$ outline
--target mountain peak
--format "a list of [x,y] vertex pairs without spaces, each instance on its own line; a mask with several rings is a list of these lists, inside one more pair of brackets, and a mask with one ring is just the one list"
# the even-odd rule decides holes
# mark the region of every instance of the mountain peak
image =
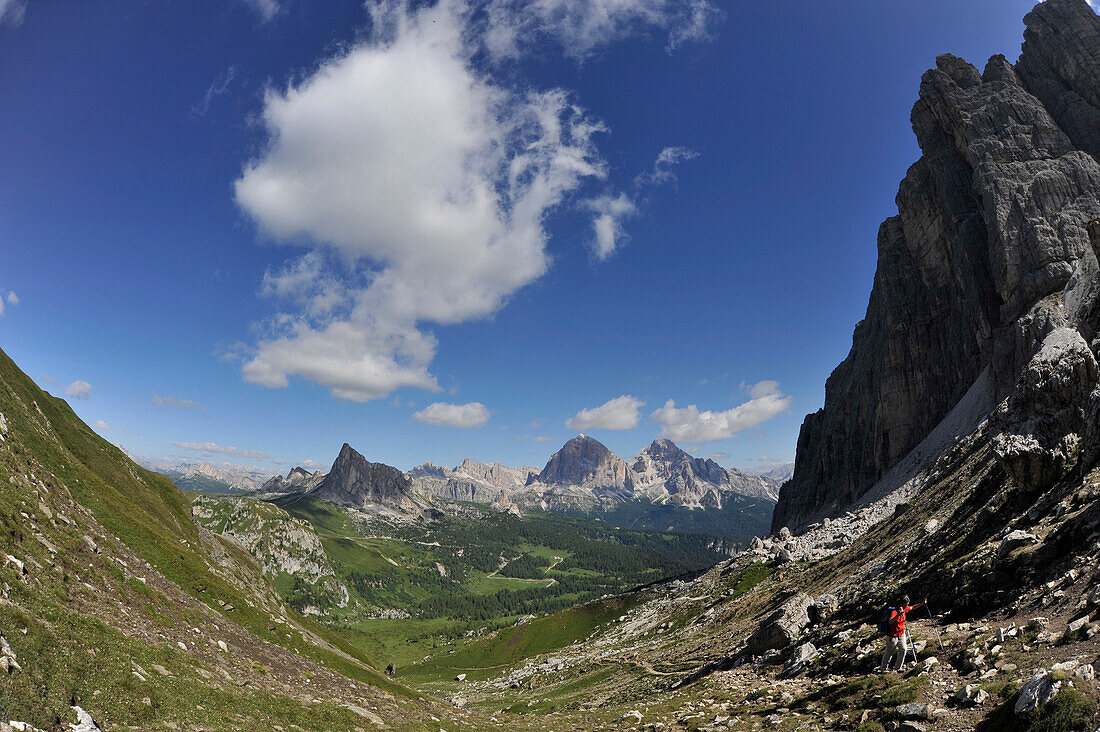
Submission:
[[562,448],[551,457],[542,471],[529,481],[553,485],[574,485],[588,488],[598,495],[630,495],[633,491],[625,462],[595,438],[580,434],[564,444]]
[[409,478],[398,469],[381,463],[370,462],[348,444],[344,443],[337,458],[325,479],[312,491],[312,495],[332,503],[359,508],[388,508],[404,513],[417,513],[421,507],[410,495],[412,484]]

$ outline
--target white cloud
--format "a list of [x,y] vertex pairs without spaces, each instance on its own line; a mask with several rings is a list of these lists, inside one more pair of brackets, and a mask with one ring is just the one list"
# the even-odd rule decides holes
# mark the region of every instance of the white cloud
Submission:
[[729,438],[735,433],[752,428],[789,409],[791,398],[782,394],[775,381],[763,381],[752,387],[749,401],[729,410],[718,412],[700,411],[695,404],[682,408],[677,408],[673,400],[668,400],[664,406],[654,411],[652,419],[662,425],[662,436],[677,441],[709,441]]
[[0,0],[0,24],[9,24],[14,26],[21,24],[24,18],[26,6],[25,0]]
[[651,170],[639,175],[635,180],[635,186],[652,185],[675,184],[677,180],[673,168],[682,162],[698,158],[698,153],[690,148],[675,146],[673,147],[665,147],[658,155]]
[[779,382],[772,380],[764,380],[752,385],[749,389],[750,399],[759,399],[770,395],[779,393]]
[[65,394],[81,400],[85,400],[89,399],[93,388],[91,384],[83,380],[78,380],[69,384],[65,390]]
[[266,22],[271,20],[280,10],[280,4],[278,0],[245,0],[245,2],[256,10],[260,15],[262,20]]
[[542,436],[536,436],[532,438],[533,442],[539,443],[551,441],[552,437]]
[[207,411],[205,407],[191,400],[171,397],[164,397],[156,394],[151,398],[154,404],[165,406],[171,406],[186,409],[195,409],[201,411]]
[[517,58],[528,48],[537,47],[544,38],[559,44],[565,56],[581,61],[615,42],[654,30],[669,32],[667,48],[672,50],[688,42],[708,39],[713,25],[721,18],[721,12],[707,0],[488,0],[485,44],[491,56],[499,60]]
[[596,214],[593,220],[594,235],[593,250],[599,260],[604,261],[611,256],[627,237],[622,228],[622,220],[637,213],[637,207],[624,193],[616,197],[606,196],[594,199],[588,203],[589,208]]
[[111,429],[108,423],[102,420],[98,420],[94,425],[94,429],[102,431],[107,431]]
[[639,408],[645,405],[644,401],[629,395],[623,395],[609,401],[598,407],[583,409],[567,421],[566,425],[572,429],[580,431],[593,429],[614,430],[625,430],[632,429],[637,426],[640,420]]
[[282,388],[293,375],[327,386],[335,398],[363,401],[379,398],[404,385],[439,392],[438,380],[428,371],[438,343],[423,323],[450,324],[491,316],[517,291],[547,271],[545,216],[587,180],[603,179],[606,172],[591,139],[603,127],[589,120],[563,90],[518,94],[473,69],[468,39],[470,10],[453,0],[442,0],[438,5],[413,11],[398,2],[373,5],[375,37],[325,62],[306,80],[267,94],[262,118],[270,139],[266,152],[246,166],[236,185],[237,204],[273,239],[311,244],[313,252],[265,279],[265,292],[281,295],[290,279],[297,279],[308,294],[297,312],[276,316],[242,368],[247,382]]
[[19,305],[21,301],[18,295],[13,291],[8,291],[6,298],[8,304],[13,305]]
[[231,446],[221,446],[211,442],[205,442],[201,443],[174,441],[172,445],[187,450],[201,452],[208,454],[226,454],[249,458],[269,458],[270,454],[255,450],[244,450]]
[[487,422],[492,414],[481,402],[473,402],[465,404],[455,404],[436,402],[415,413],[413,417],[419,421],[430,424],[463,428],[479,427]]

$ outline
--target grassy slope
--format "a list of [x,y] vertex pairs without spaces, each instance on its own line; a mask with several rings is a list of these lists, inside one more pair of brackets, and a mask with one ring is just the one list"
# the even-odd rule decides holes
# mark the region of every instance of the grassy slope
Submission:
[[[235,624],[264,640],[294,648],[307,658],[350,677],[406,695],[407,691],[369,668],[370,660],[322,626],[297,618],[288,624],[280,618],[290,616],[244,555],[227,545],[219,547],[238,568],[236,582],[214,569],[209,550],[189,516],[189,500],[166,477],[140,468],[83,423],[64,402],[43,392],[0,351],[0,410],[7,422],[7,438],[0,446],[0,527],[4,552],[20,556],[30,572],[25,578],[11,566],[0,571],[0,578],[10,589],[0,607],[0,629],[18,653],[25,670],[0,687],[0,708],[9,716],[48,726],[66,716],[71,698],[81,699],[107,723],[141,724],[151,717],[184,716],[229,722],[241,716],[295,724],[301,705],[273,702],[271,695],[252,688],[218,689],[200,682],[195,663],[169,645],[155,648],[128,635],[129,615],[137,625],[159,623],[166,629],[201,623],[213,616]],[[180,671],[170,676],[148,674],[149,682],[139,690],[128,665],[131,658],[148,668],[152,664]],[[157,572],[183,591],[184,598],[147,588],[135,576]],[[347,729],[363,719],[334,707],[330,724]],[[84,533],[98,536],[100,554],[93,553],[84,542]],[[329,718],[324,705],[313,705],[318,720]],[[208,700],[205,713],[193,711],[198,698]],[[326,645],[310,642],[309,635],[329,641]],[[124,570],[117,558],[131,557]],[[139,573],[134,565],[149,564]],[[84,520],[81,505],[91,514]]]

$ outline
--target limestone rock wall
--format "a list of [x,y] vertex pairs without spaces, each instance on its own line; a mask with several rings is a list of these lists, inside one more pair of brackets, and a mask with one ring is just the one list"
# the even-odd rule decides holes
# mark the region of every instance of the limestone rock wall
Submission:
[[[992,57],[983,72],[955,56],[943,55],[923,77],[911,120],[923,157],[909,169],[897,195],[898,215],[883,222],[878,239],[879,261],[866,317],[856,326],[851,352],[827,380],[824,408],[806,418],[800,433],[793,477],[781,490],[772,528],[805,526],[822,516],[836,516],[868,491],[945,417],[988,365],[998,401],[1011,395],[1047,336],[1057,328],[1072,327],[1091,345],[1099,322],[1096,256],[1089,239],[1088,224],[1100,211],[1100,20],[1083,0],[1048,0],[1028,15],[1023,54],[1014,68],[1003,56]],[[1038,442],[1064,444],[1056,434]]]

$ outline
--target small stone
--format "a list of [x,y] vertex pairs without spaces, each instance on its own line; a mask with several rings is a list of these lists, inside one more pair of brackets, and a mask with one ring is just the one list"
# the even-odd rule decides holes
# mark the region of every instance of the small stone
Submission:
[[464,681],[467,677],[467,674],[463,673],[456,675],[455,680],[460,682]]
[[94,553],[99,553],[98,547],[92,538],[88,535],[84,535],[83,540],[90,550]]

